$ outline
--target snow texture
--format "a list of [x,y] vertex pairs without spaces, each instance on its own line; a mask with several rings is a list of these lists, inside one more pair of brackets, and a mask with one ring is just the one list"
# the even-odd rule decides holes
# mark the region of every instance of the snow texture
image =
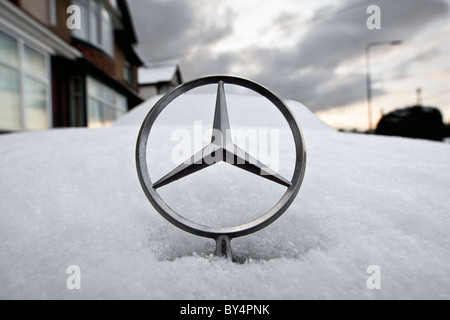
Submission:
[[152,84],[156,84],[160,82],[170,82],[175,75],[176,70],[177,66],[175,65],[173,66],[160,67],[150,68],[140,68],[138,71],[138,78],[139,84],[143,85]]
[[[338,133],[323,124],[301,103],[288,101],[304,134],[308,155],[307,171],[301,190],[291,207],[274,223],[257,233],[232,240],[233,253],[245,263],[233,263],[212,256],[214,241],[189,234],[173,226],[158,214],[145,197],[137,178],[134,155],[138,130],[147,112],[157,100],[153,99],[136,108],[110,129],[65,129],[14,134],[0,136],[0,299],[346,299],[450,299],[450,195],[449,144],[401,138]],[[227,224],[249,219],[278,199],[280,188],[225,164],[214,166],[161,189],[161,193],[169,203],[193,219],[214,224]],[[173,168],[169,152],[177,141],[170,141],[170,134],[184,119],[191,127],[193,114],[204,107],[198,117],[207,129],[212,120],[215,95],[187,95],[166,110],[170,116],[163,118],[150,136],[149,155],[150,175],[157,178]],[[261,97],[228,96],[231,126],[245,126],[247,122],[265,127],[281,127],[283,119],[279,117],[260,117],[254,111],[261,103]],[[280,129],[280,173],[287,175],[293,164],[292,140],[289,130]],[[77,264],[81,270],[81,290],[68,290],[66,268]],[[381,272],[381,290],[369,290],[366,285],[369,265],[379,265]],[[223,179],[219,186],[215,177]]]

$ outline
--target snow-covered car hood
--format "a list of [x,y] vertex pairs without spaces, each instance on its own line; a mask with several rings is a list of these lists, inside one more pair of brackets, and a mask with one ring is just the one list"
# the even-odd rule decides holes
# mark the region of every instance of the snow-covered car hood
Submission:
[[[299,102],[289,101],[288,105],[296,117],[304,134],[308,156],[307,170],[301,190],[291,207],[273,224],[257,233],[232,240],[233,253],[246,261],[238,265],[212,256],[214,241],[187,234],[167,222],[154,210],[143,193],[136,174],[134,152],[139,127],[148,111],[157,100],[153,99],[136,108],[112,127],[105,129],[59,129],[0,136],[0,298],[75,299],[79,298],[210,299],[330,299],[450,298],[450,195],[449,144],[392,137],[339,133],[326,126]],[[265,201],[272,201],[275,193],[263,183],[247,189],[233,186],[236,180],[242,180],[241,171],[222,166],[217,169],[224,182],[221,187],[230,191],[214,210],[204,209],[212,199],[195,188],[197,184],[214,192],[219,187],[209,179],[210,170],[192,177],[193,188],[183,193],[176,188],[162,192],[175,206],[185,203],[193,219],[209,214],[211,220],[221,221],[229,197],[234,199],[238,211],[245,215]],[[67,290],[67,266],[78,265],[81,271],[81,290]],[[367,286],[370,265],[377,265],[381,271],[381,290],[370,290]],[[194,108],[211,99],[205,95],[189,95],[185,104]],[[236,96],[229,99],[256,105],[258,97]],[[164,170],[166,164],[154,165],[151,170]],[[152,152],[162,152],[156,143]],[[181,121],[187,114],[178,114]],[[281,131],[282,142],[286,132]]]

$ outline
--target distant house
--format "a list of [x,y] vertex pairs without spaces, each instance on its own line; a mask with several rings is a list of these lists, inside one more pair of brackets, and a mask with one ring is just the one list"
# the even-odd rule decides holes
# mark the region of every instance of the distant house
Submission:
[[[137,40],[126,0],[0,0],[0,131],[7,132],[25,130],[42,130],[58,127],[107,127],[122,115],[142,101],[138,93],[137,68],[143,64],[133,48]],[[69,21],[74,17],[79,18],[80,29],[70,28]],[[79,8],[79,16],[75,17],[73,8]]]
[[164,94],[182,83],[182,78],[179,66],[175,65],[170,66],[161,67],[153,68],[140,68],[138,72],[138,78],[140,93],[143,98],[148,99],[154,96]]

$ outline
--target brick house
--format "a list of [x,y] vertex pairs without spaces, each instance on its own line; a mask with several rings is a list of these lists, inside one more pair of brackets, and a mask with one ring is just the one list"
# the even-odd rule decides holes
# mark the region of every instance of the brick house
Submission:
[[[138,91],[137,70],[143,63],[132,48],[138,42],[126,0],[0,0],[0,132],[9,132],[27,130],[42,130],[59,127],[103,127],[111,124],[122,115],[142,101]],[[68,21],[72,18],[77,19],[81,28],[71,28]]]

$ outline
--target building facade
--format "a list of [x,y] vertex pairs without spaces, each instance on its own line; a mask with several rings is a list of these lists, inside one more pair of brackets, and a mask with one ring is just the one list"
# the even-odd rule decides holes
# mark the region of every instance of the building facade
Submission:
[[142,101],[139,95],[137,71],[142,62],[133,49],[137,40],[126,0],[0,0],[0,131],[7,132],[26,130],[42,130],[60,127],[103,127],[111,124],[122,115]]

